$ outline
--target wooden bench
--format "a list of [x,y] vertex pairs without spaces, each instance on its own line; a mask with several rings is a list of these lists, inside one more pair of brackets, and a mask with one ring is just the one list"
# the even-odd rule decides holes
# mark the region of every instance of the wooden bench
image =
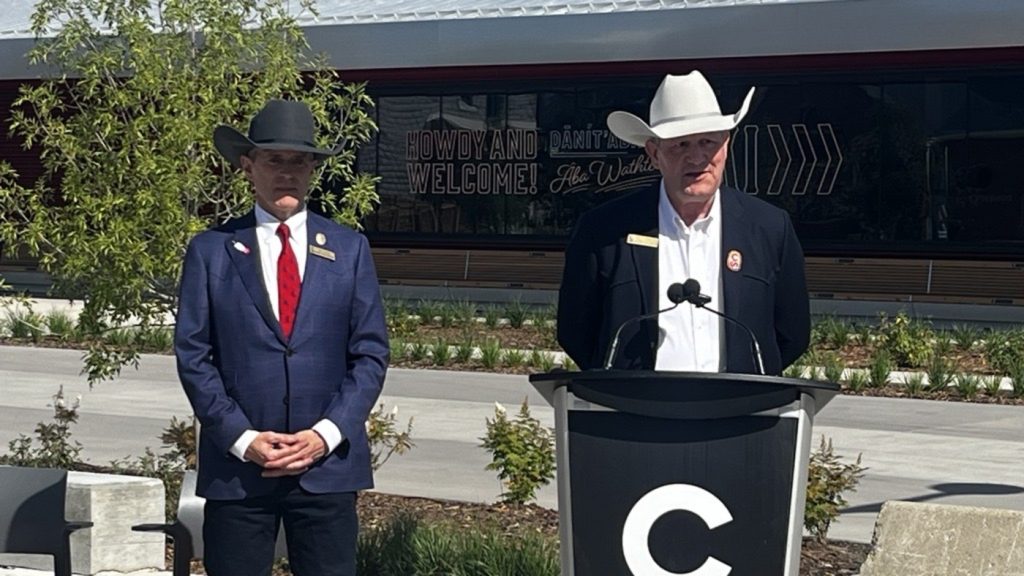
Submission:
[[564,258],[562,252],[489,250],[395,249],[384,248],[373,248],[373,255],[381,284],[401,285],[450,286],[549,289],[557,289],[560,283]]
[[1024,303],[1024,262],[1000,262],[952,261],[935,260],[933,264],[929,296],[949,301],[963,302],[968,299],[982,303],[1014,305]]
[[473,250],[469,253],[467,281],[476,286],[494,285],[500,287],[546,289],[557,289],[561,282],[564,254],[560,252],[530,251]]
[[382,284],[401,284],[441,286],[466,282],[469,253],[465,250],[405,249],[373,248],[372,252],[379,278]]
[[988,262],[957,260],[916,260],[904,259],[807,257],[806,264],[808,286],[812,297],[818,298],[907,301],[1014,305],[1024,303],[1024,262]]
[[853,295],[860,299],[895,300],[900,301],[912,300],[913,296],[926,293],[928,285],[929,261],[925,260],[895,259],[806,257],[805,264],[808,287],[812,297],[821,298],[848,298]]

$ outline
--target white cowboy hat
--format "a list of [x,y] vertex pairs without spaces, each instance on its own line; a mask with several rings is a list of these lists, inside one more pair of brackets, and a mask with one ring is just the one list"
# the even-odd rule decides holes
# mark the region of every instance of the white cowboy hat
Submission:
[[732,115],[723,115],[713,90],[703,75],[696,70],[686,75],[666,75],[654,96],[650,106],[650,125],[635,115],[622,111],[615,111],[608,116],[607,125],[614,135],[626,142],[643,147],[650,138],[667,139],[708,132],[731,130],[737,126],[748,111],[755,89],[750,88],[739,111]]

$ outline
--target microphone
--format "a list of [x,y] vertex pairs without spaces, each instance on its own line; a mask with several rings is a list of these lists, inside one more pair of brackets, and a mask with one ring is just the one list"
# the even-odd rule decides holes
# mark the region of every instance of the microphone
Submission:
[[621,324],[616,331],[607,353],[604,368],[606,370],[610,369],[615,359],[620,339],[621,333],[627,325],[656,317],[661,314],[672,310],[676,308],[682,303],[687,301],[685,287],[682,283],[674,283],[669,286],[667,293],[669,299],[673,305],[655,312],[631,318]]
[[711,297],[700,293],[700,285],[698,281],[692,278],[686,280],[682,286],[685,300],[697,308],[701,308],[710,312],[743,329],[748,335],[752,344],[752,350],[755,367],[760,375],[765,375],[765,371],[760,347],[756,336],[750,328],[743,323],[705,305],[711,301]]

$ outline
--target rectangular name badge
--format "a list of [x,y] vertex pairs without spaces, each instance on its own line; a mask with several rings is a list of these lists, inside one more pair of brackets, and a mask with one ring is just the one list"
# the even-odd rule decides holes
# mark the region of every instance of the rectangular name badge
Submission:
[[327,259],[331,261],[335,261],[336,257],[334,252],[330,250],[317,246],[309,246],[309,253]]
[[659,238],[637,234],[629,234],[627,237],[627,243],[631,245],[636,245],[654,248],[658,248]]

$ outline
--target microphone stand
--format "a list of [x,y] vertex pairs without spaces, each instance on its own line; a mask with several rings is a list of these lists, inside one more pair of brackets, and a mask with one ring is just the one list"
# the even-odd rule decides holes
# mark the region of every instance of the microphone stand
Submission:
[[681,302],[675,302],[672,306],[659,310],[656,312],[643,315],[629,319],[624,322],[619,326],[614,335],[605,360],[604,369],[609,370],[614,362],[619,343],[621,333],[624,328],[629,324],[653,318],[661,314],[672,310],[678,307]]
[[710,301],[711,298],[702,294],[691,300],[695,307],[704,309],[743,329],[748,335],[752,343],[753,358],[755,367],[760,375],[765,375],[765,371],[761,352],[758,341],[751,329],[744,324],[722,313],[705,305]]

